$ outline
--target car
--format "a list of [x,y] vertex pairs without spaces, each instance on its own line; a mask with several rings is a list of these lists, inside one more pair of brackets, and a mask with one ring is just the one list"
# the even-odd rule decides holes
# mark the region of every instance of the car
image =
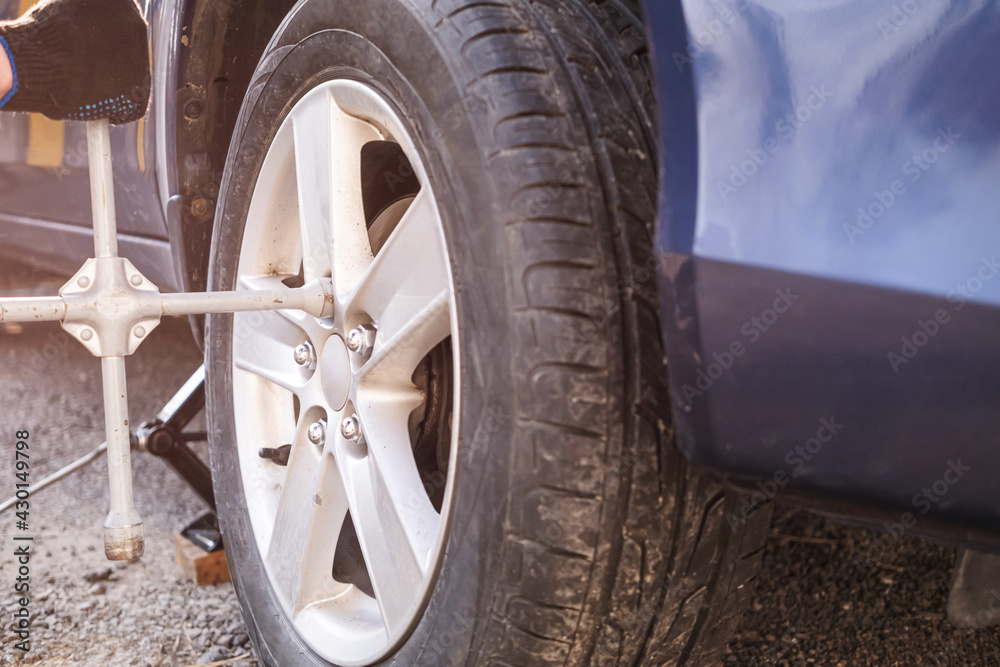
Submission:
[[[896,534],[918,534],[963,546],[949,611],[956,624],[983,625],[996,620],[978,590],[1000,578],[996,557],[999,502],[989,473],[997,465],[994,327],[998,287],[991,209],[995,177],[992,75],[980,67],[1000,24],[996,9],[904,2],[801,4],[657,0],[414,0],[174,0],[146,3],[153,57],[153,100],[146,119],[112,131],[121,253],[164,291],[286,289],[329,278],[336,308],[330,318],[283,310],[192,317],[192,333],[203,348],[214,495],[233,581],[258,658],[265,665],[705,665],[718,663],[754,591],[775,497]],[[1,119],[0,253],[70,276],[91,253],[83,124],[6,114]]]

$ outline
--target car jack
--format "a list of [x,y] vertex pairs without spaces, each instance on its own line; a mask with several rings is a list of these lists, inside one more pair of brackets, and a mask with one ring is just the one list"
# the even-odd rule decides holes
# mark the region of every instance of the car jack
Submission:
[[[210,469],[189,447],[186,443],[207,441],[207,433],[203,431],[187,432],[183,430],[204,407],[204,368],[200,366],[157,415],[154,419],[142,423],[129,434],[130,451],[151,454],[166,461],[174,470],[208,506],[214,515],[215,505]],[[32,495],[50,486],[85,467],[107,452],[107,443],[104,442],[92,451],[31,486],[28,492]],[[0,504],[0,514],[13,507],[19,499],[15,496]]]
[[182,431],[205,406],[204,367],[200,366],[154,419],[143,423],[130,434],[131,450],[152,454],[168,463],[174,470],[210,508],[214,512],[216,508],[210,470],[197,454],[188,447],[187,442],[207,441],[207,433]]
[[[165,315],[186,315],[284,309],[299,310],[318,318],[333,315],[333,293],[330,279],[316,280],[295,289],[163,294],[126,259],[118,256],[117,233],[109,126],[107,120],[87,122],[88,147],[95,254],[53,297],[0,298],[0,322],[60,321],[62,327],[102,361],[103,393],[110,493],[110,511],[104,525],[105,554],[109,560],[131,560],[141,557],[144,549],[142,521],[133,504],[130,459],[130,438],[124,358],[136,350]],[[175,453],[171,465],[186,455]]]

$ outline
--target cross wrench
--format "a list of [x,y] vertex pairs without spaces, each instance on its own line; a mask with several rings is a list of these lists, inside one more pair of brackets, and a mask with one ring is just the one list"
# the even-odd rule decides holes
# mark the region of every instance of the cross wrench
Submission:
[[182,315],[267,310],[296,309],[316,317],[328,317],[333,315],[333,293],[330,279],[315,280],[301,287],[275,290],[163,294],[127,260],[118,256],[117,232],[109,126],[107,119],[87,122],[88,147],[95,254],[54,297],[0,298],[0,322],[60,321],[62,327],[102,361],[103,391],[110,491],[110,511],[104,525],[105,554],[109,560],[130,560],[140,558],[144,551],[142,521],[133,504],[125,365],[124,357],[132,354],[164,315]]

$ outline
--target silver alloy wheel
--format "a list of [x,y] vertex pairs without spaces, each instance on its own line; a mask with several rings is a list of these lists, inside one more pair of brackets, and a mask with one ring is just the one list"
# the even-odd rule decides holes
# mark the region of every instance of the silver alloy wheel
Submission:
[[[445,540],[455,466],[459,387],[458,339],[453,284],[440,214],[421,159],[399,116],[375,89],[356,81],[336,80],[323,83],[299,100],[279,128],[265,156],[249,208],[238,268],[240,288],[279,288],[292,282],[332,276],[336,305],[334,318],[322,321],[292,310],[234,315],[233,366],[234,413],[241,479],[253,532],[273,590],[300,637],[319,655],[342,666],[366,665],[388,654],[413,629],[432,591]],[[418,388],[414,378],[435,349],[446,353],[448,406],[444,473],[430,480],[418,469],[413,432],[415,416],[428,407],[430,390]],[[390,204],[375,223],[367,221],[362,188],[362,148],[372,142],[395,142],[401,150],[400,173],[412,168],[420,187],[415,196]],[[362,579],[335,576],[335,558],[345,558],[351,544],[360,545]],[[352,329],[363,326],[375,332],[368,355],[350,351],[345,342]],[[292,444],[287,467],[259,457],[258,449]],[[313,365],[296,363],[296,347],[310,343],[317,359]],[[357,436],[346,439],[344,422],[354,416]],[[325,422],[322,440],[314,426],[310,443],[310,427]],[[385,235],[386,215],[395,226]]]

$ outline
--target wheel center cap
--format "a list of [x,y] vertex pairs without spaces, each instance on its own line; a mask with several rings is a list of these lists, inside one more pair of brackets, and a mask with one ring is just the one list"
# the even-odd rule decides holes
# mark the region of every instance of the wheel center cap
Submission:
[[335,411],[341,410],[345,405],[349,396],[352,379],[352,372],[348,350],[344,341],[339,335],[332,335],[326,342],[321,354],[320,369],[324,394],[331,408]]

